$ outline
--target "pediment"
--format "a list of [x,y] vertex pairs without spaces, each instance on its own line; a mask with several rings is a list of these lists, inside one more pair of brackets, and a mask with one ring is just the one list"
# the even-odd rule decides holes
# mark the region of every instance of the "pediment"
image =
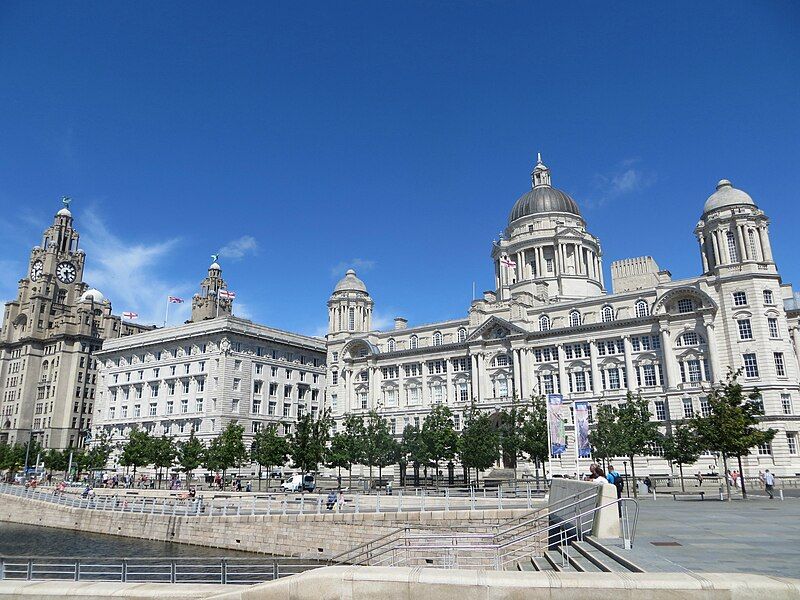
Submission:
[[528,334],[526,330],[506,320],[496,316],[490,316],[487,320],[471,333],[466,342],[484,340],[504,339],[511,336]]

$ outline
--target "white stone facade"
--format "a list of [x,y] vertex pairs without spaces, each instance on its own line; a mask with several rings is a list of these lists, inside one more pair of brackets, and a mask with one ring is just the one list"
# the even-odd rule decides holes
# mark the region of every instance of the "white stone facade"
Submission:
[[[393,331],[371,331],[369,324],[374,303],[364,283],[351,271],[338,284],[328,303],[330,318],[328,340],[328,400],[336,419],[377,408],[398,436],[409,423],[421,423],[433,404],[445,403],[454,411],[458,428],[471,404],[492,411],[533,395],[561,393],[570,407],[575,400],[589,401],[591,416],[599,402],[620,402],[629,390],[648,399],[654,417],[664,429],[706,408],[705,397],[711,382],[724,379],[728,368],[746,368],[741,381],[762,393],[764,408],[763,426],[778,430],[772,446],[755,450],[744,462],[749,473],[768,468],[781,476],[799,473],[800,397],[798,355],[798,309],[790,286],[781,282],[770,248],[767,218],[747,194],[723,180],[707,202],[695,231],[700,247],[703,272],[699,276],[676,281],[650,257],[620,260],[611,265],[613,293],[604,289],[601,242],[589,233],[575,201],[550,185],[550,171],[539,161],[532,175],[533,188],[515,203],[504,236],[491,247],[498,289],[473,302],[464,318],[411,327],[399,318]],[[566,424],[569,452],[550,462],[553,474],[570,474],[587,469],[588,460],[577,462],[573,444],[574,426]],[[670,473],[670,466],[655,452],[637,463],[637,473]],[[691,472],[723,469],[712,455],[704,455]]]
[[133,427],[144,429],[154,435],[170,435],[178,441],[187,439],[192,431],[205,443],[216,436],[233,420],[243,425],[248,449],[254,433],[271,423],[279,424],[279,433],[288,434],[292,425],[303,411],[314,413],[322,409],[325,384],[325,348],[323,340],[271,328],[229,315],[148,332],[108,342],[97,356],[101,364],[94,421],[96,433],[103,431],[110,433],[114,442],[123,441]]

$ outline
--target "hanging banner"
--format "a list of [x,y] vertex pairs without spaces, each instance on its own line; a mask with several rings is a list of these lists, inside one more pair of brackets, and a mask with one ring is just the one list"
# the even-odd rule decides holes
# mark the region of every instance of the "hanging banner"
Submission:
[[574,407],[575,424],[578,458],[589,458],[591,455],[591,446],[589,440],[588,402],[575,402]]
[[548,402],[548,414],[550,447],[550,453],[552,457],[559,457],[566,451],[566,435],[563,414],[564,407],[562,394],[550,394],[547,396]]

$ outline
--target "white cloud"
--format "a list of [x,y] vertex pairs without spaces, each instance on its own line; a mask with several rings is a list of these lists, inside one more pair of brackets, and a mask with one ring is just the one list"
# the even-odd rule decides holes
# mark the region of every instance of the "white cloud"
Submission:
[[353,258],[353,259],[342,261],[331,267],[330,273],[334,277],[343,277],[345,273],[348,269],[353,269],[359,272],[369,271],[375,267],[377,263],[373,260],[360,258]]
[[644,190],[652,185],[656,180],[655,173],[634,166],[639,163],[639,159],[627,159],[620,162],[615,168],[604,174],[596,174],[594,182],[594,192],[590,194],[586,204],[592,207],[599,207],[617,198]]
[[256,240],[253,236],[245,235],[237,239],[231,241],[224,245],[219,251],[220,257],[224,259],[238,260],[249,254],[255,254],[259,248]]
[[161,325],[164,321],[167,295],[179,296],[184,299],[184,304],[170,304],[169,309],[169,324],[173,325],[181,323],[189,317],[191,309],[192,284],[165,281],[159,274],[158,266],[180,242],[177,238],[150,244],[129,244],[111,231],[101,217],[92,210],[84,210],[81,216],[83,246],[87,253],[87,268],[83,278],[87,284],[98,289],[111,301],[116,315],[126,310],[139,313],[138,322]]

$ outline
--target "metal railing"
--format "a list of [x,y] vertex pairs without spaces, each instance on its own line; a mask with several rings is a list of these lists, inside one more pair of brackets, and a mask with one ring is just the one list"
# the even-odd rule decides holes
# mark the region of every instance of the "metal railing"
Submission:
[[342,506],[335,504],[329,505],[326,494],[263,494],[253,493],[246,497],[213,497],[208,502],[200,494],[194,498],[141,496],[127,493],[109,493],[105,491],[87,497],[54,489],[32,488],[0,482],[0,493],[81,509],[104,511],[168,515],[190,517],[324,514],[330,512],[363,513],[385,513],[426,511],[489,510],[508,508],[525,508],[533,511],[535,497],[532,491],[505,493],[500,487],[493,496],[480,495],[473,489],[466,497],[451,497],[448,489],[441,495],[428,495],[424,492],[410,496],[404,496],[402,492],[389,496],[356,494],[348,496]]
[[148,583],[182,583],[237,584],[247,585],[269,581],[327,565],[309,560],[282,558],[141,558],[55,557],[11,557],[0,557],[0,580],[22,580],[105,581]]

